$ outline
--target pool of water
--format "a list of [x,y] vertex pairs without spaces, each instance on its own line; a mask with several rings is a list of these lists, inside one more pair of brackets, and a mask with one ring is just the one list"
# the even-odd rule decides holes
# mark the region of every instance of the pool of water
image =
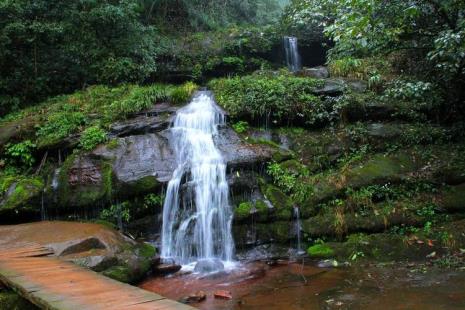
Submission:
[[[287,309],[291,310],[312,309],[412,309],[416,310],[465,309],[465,271],[442,270],[431,268],[425,271],[412,265],[367,266],[336,268],[319,268],[313,263],[290,263],[282,261],[272,266],[262,262],[244,264],[233,272],[213,275],[179,274],[167,277],[154,277],[142,283],[140,287],[176,300],[201,290],[208,294],[204,302],[190,305],[200,309],[260,309],[277,310]],[[213,295],[216,290],[225,290],[231,292],[233,298],[229,300],[215,299]]]

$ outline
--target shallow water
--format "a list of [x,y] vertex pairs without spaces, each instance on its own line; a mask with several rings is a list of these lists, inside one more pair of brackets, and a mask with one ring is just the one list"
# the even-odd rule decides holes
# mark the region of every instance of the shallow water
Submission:
[[[142,283],[140,287],[163,295],[169,298],[177,300],[201,290],[207,293],[207,301],[191,305],[200,309],[261,309],[276,310],[287,309],[291,310],[312,309],[412,309],[416,310],[457,309],[465,309],[465,271],[456,271],[431,269],[426,273],[415,271],[413,267],[401,266],[366,266],[354,268],[319,268],[310,264],[302,264],[282,262],[272,268],[264,263],[247,264],[232,273],[206,277],[193,274],[176,275],[164,278],[153,278]],[[213,295],[216,290],[226,290],[232,293],[233,299],[229,300],[214,299]]]

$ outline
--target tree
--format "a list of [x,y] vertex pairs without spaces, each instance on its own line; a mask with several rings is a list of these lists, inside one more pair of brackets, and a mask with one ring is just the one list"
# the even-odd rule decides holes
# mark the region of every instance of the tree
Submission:
[[67,1],[49,0],[5,0],[0,2],[0,69],[2,73],[0,80],[0,115],[10,110],[15,106],[22,105],[40,100],[47,96],[71,91],[93,83],[114,84],[125,82],[141,82],[156,71],[155,59],[157,49],[155,43],[156,34],[152,27],[142,25],[140,21],[140,7],[136,2],[128,0],[71,0]]

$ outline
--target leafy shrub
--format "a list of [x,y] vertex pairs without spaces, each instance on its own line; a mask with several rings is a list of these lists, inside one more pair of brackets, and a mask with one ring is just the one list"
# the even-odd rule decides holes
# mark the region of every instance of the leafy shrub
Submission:
[[169,98],[169,86],[158,84],[144,87],[140,86],[132,86],[124,97],[111,103],[107,110],[111,119],[115,119],[127,117],[129,115],[148,108],[158,102],[166,100]]
[[41,146],[50,145],[56,143],[74,133],[78,131],[80,127],[86,124],[87,120],[86,116],[82,112],[76,111],[76,108],[68,104],[64,104],[62,112],[55,112],[48,116],[48,120],[39,129],[36,134],[38,138],[38,145]]
[[126,202],[123,203],[115,205],[112,205],[110,208],[102,210],[102,211],[99,216],[101,220],[107,221],[113,223],[118,223],[119,218],[123,222],[128,223],[131,219],[129,204]]
[[257,75],[250,75],[250,76],[227,78],[214,80],[209,83],[209,87],[214,91],[218,103],[227,110],[232,118],[246,118],[256,121],[266,120],[278,124],[294,122],[304,123],[308,125],[314,125],[328,120],[327,112],[331,110],[333,105],[314,95],[315,90],[322,85],[322,81],[308,78],[304,78],[282,75],[275,76]]
[[247,122],[243,121],[240,121],[232,125],[233,129],[238,133],[240,134],[246,132],[249,128],[249,124]]
[[393,100],[398,102],[413,103],[410,107],[412,111],[424,109],[428,110],[439,106],[442,101],[441,97],[435,85],[429,82],[417,81],[410,81],[398,79],[391,83],[384,93],[383,98],[385,100]]
[[194,93],[198,88],[197,84],[190,82],[188,82],[180,86],[174,87],[169,94],[171,102],[178,105],[187,103]]
[[98,126],[94,126],[88,128],[82,133],[79,144],[81,148],[87,151],[93,150],[96,146],[107,141],[107,136],[106,132],[99,127]]
[[31,167],[35,163],[35,159],[32,153],[36,149],[36,145],[29,140],[27,140],[17,144],[7,144],[6,147],[5,154],[8,158],[14,164],[18,164],[23,165],[27,167]]
[[149,194],[144,197],[144,202],[143,204],[146,209],[158,207],[160,207],[162,206],[164,201],[164,197],[159,195],[153,194],[154,193],[150,194]]

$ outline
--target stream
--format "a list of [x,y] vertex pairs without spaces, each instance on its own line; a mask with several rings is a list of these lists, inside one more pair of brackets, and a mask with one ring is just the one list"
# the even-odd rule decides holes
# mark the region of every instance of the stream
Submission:
[[[189,295],[203,290],[208,296],[204,302],[190,304],[196,308],[208,310],[215,309],[265,309],[270,310],[337,309],[410,309],[418,310],[457,309],[465,309],[465,271],[440,270],[433,268],[425,271],[412,265],[366,265],[355,267],[331,268],[318,268],[312,262],[304,264],[281,261],[272,266],[262,262],[249,263],[228,274],[219,273],[210,275],[188,274],[165,277],[157,277],[146,280],[140,287],[176,300],[180,300]],[[213,295],[216,290],[227,290],[233,295],[231,300],[215,299]]]

